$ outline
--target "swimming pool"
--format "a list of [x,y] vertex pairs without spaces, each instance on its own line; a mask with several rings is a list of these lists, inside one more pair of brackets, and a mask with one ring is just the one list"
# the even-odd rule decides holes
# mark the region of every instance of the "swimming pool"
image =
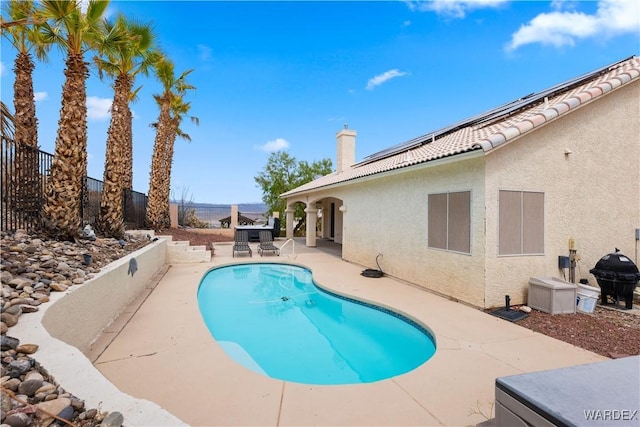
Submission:
[[308,384],[348,384],[373,382],[406,373],[423,364],[435,353],[435,343],[428,331],[406,318],[387,310],[336,295],[316,287],[308,269],[293,265],[257,263],[227,266],[210,270],[203,278],[198,289],[198,302],[201,314],[213,337],[234,360],[248,368],[272,378]]

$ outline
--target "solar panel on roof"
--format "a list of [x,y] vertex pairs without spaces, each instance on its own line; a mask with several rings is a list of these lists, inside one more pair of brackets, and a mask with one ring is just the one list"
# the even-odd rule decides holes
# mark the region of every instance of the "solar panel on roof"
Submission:
[[621,63],[634,57],[630,57],[556,85],[537,93],[533,93],[512,101],[490,110],[453,124],[436,131],[428,133],[410,140],[380,151],[366,157],[354,166],[360,166],[395,155],[402,152],[421,146],[445,135],[470,126],[474,126],[494,121],[499,118],[505,117],[513,113],[542,100],[556,95],[562,92],[570,90],[597,76],[605,73],[615,68]]

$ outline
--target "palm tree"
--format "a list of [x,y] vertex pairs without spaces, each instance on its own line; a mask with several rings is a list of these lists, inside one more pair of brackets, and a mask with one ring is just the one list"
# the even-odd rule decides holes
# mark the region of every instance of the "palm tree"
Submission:
[[156,74],[163,88],[163,93],[154,97],[160,108],[159,117],[155,125],[156,131],[152,159],[146,219],[147,225],[155,230],[161,230],[170,227],[168,193],[163,190],[170,181],[170,176],[168,172],[168,166],[172,161],[173,152],[169,153],[169,149],[172,145],[171,140],[175,140],[175,129],[172,123],[172,109],[176,102],[176,98],[182,98],[187,90],[196,89],[187,82],[186,78],[193,70],[184,71],[177,79],[175,76],[174,65],[169,59],[163,59],[156,65]]
[[82,10],[78,1],[52,0],[43,0],[42,5],[45,16],[51,21],[45,26],[47,37],[66,52],[65,81],[62,90],[62,100],[55,145],[54,157],[42,217],[42,230],[53,237],[70,241],[78,235],[81,227],[81,202],[87,166],[87,124],[86,81],[89,74],[88,65],[84,60],[84,53],[95,46],[102,17],[110,1],[89,0],[86,11]]
[[101,79],[104,73],[115,79],[114,88],[114,97],[111,109],[111,119],[107,138],[103,188],[98,225],[98,229],[107,237],[121,238],[124,233],[123,202],[123,191],[125,183],[124,172],[132,169],[130,165],[132,161],[132,117],[129,103],[132,97],[132,88],[137,74],[148,74],[148,70],[157,62],[160,56],[154,45],[154,35],[149,25],[144,25],[129,21],[121,14],[114,23],[105,22],[104,29],[105,40],[110,39],[113,33],[120,33],[120,37],[127,40],[115,49],[107,49],[102,57],[95,57]]
[[33,85],[33,71],[35,67],[32,55],[32,51],[39,60],[45,60],[48,49],[50,45],[44,41],[38,25],[33,23],[39,11],[33,2],[12,0],[5,4],[5,11],[11,22],[22,23],[4,28],[1,34],[6,37],[16,49],[17,53],[14,65],[15,78],[14,85],[14,132],[16,171],[13,177],[16,194],[14,209],[32,218],[36,218],[39,213],[40,203],[38,160],[38,142],[36,108]]
[[[125,213],[124,211],[125,218],[132,218],[135,214],[135,209],[133,197],[133,139],[132,126],[126,132],[125,138],[126,138],[122,154],[122,161],[121,161],[123,169],[122,176],[122,187],[125,193],[124,198]],[[138,97],[137,95],[141,87],[139,87],[130,94],[129,101],[131,103],[136,102]],[[131,124],[133,117],[131,109],[128,108],[126,122]]]
[[[6,37],[16,49],[17,53],[14,65],[15,78],[14,85],[15,133],[15,141],[31,147],[38,147],[37,124],[33,84],[33,71],[35,67],[32,57],[32,51],[39,60],[45,60],[49,45],[44,41],[37,25],[15,25],[3,30],[2,35]],[[15,22],[26,22],[38,12],[33,2],[12,0],[8,3],[5,2],[7,15]]]
[[[173,98],[171,110],[171,117],[166,144],[166,154],[163,181],[161,188],[162,190],[162,211],[164,212],[163,221],[165,225],[170,226],[169,208],[171,174],[175,141],[177,136],[190,142],[191,138],[188,134],[184,133],[180,127],[180,124],[191,108],[191,104],[184,101],[183,97],[177,96]],[[197,125],[199,124],[199,119],[193,116],[189,116],[192,122]]]
[[33,15],[27,15],[22,17],[16,18],[10,17],[10,21],[5,21],[4,17],[0,17],[0,30],[6,30],[10,28],[18,26],[23,27],[34,24],[38,25],[42,24],[47,20],[41,15],[35,14]]

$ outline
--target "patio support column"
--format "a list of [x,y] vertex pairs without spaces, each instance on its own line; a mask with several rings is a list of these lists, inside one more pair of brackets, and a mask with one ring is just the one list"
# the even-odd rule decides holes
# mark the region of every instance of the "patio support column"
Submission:
[[340,213],[339,218],[339,226],[334,236],[334,243],[344,244],[345,239],[346,229],[344,225],[344,219],[347,211],[347,207],[345,205],[341,205],[338,209]]
[[231,205],[231,209],[230,228],[235,231],[235,227],[238,226],[238,205]]
[[316,234],[317,212],[317,208],[313,207],[308,207],[305,209],[306,217],[306,247],[316,247]]
[[292,239],[293,237],[294,217],[295,210],[291,209],[287,209],[286,211],[285,209],[286,219],[286,239]]

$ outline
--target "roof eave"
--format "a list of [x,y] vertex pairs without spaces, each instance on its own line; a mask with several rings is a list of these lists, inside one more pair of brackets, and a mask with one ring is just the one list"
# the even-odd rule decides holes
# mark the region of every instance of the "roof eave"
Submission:
[[398,167],[393,169],[351,178],[345,180],[316,187],[300,191],[290,190],[289,192],[281,194],[279,198],[290,198],[294,196],[298,196],[341,187],[347,185],[351,185],[354,181],[361,182],[365,182],[370,180],[384,178],[398,174],[421,169],[438,166],[455,162],[468,160],[477,157],[484,156],[484,152],[479,145],[476,144],[469,149],[464,151],[433,159],[421,162]]

